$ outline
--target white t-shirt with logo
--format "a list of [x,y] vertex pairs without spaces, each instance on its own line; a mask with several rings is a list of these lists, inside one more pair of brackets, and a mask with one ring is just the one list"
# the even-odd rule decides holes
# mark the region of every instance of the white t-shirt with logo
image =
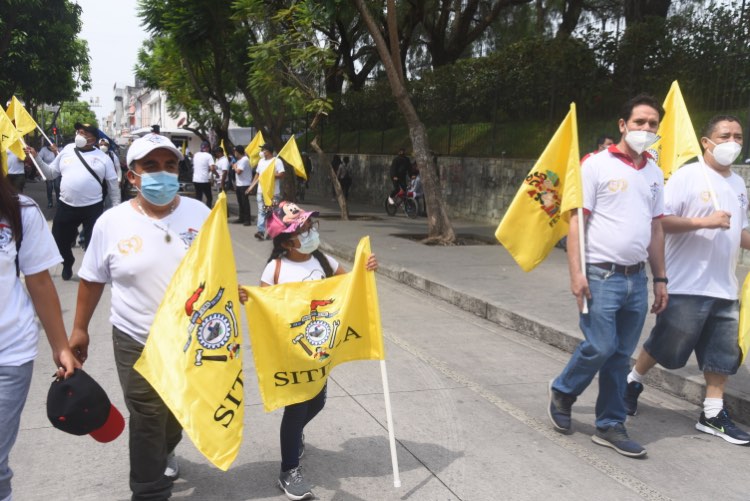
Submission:
[[203,203],[191,198],[181,197],[179,205],[172,214],[158,220],[147,217],[129,203],[124,203],[104,213],[97,221],[94,227],[91,240],[78,273],[79,277],[87,281],[112,284],[111,312],[110,319],[111,323],[141,344],[145,344],[154,317],[173,275],[210,211]]
[[[256,168],[256,174],[260,177],[261,174],[273,163],[275,166],[276,173],[281,173],[285,172],[283,162],[276,157],[272,157],[269,159],[261,158]],[[279,195],[281,191],[280,186],[279,178],[275,178],[274,189],[274,195]],[[258,197],[262,197],[262,190],[258,189]]]
[[720,210],[731,213],[730,229],[706,229],[666,235],[665,250],[667,275],[669,279],[668,290],[670,294],[681,294],[700,295],[733,300],[737,299],[739,286],[735,272],[740,250],[741,233],[748,225],[747,211],[748,205],[747,191],[743,179],[735,173],[726,178],[707,166],[699,163],[682,166],[672,175],[665,189],[665,215],[674,215],[687,218],[708,216],[715,211],[711,196],[711,188],[715,192]]
[[[71,143],[64,147],[50,165],[43,162],[38,162],[47,177],[51,178],[62,176],[60,187],[60,200],[66,204],[75,207],[84,207],[96,204],[102,201],[102,186],[82,163],[76,153],[75,145]],[[96,174],[100,180],[110,181],[109,190],[115,201],[119,204],[119,192],[113,193],[112,186],[117,186],[117,174],[112,160],[104,153],[96,148],[89,151],[80,151],[81,155],[88,165]]]
[[235,165],[236,173],[236,186],[248,186],[252,183],[253,173],[247,156],[244,156],[238,160]]
[[[326,278],[325,273],[317,258],[310,256],[310,259],[302,262],[292,261],[283,256],[281,259],[281,265],[279,275],[278,282],[274,283],[274,278],[276,266],[276,260],[271,260],[265,267],[261,277],[261,282],[269,285],[273,285],[285,283],[318,280]],[[325,254],[331,267],[332,272],[335,273],[338,268],[339,264],[333,257]]]
[[[4,284],[0,288],[0,366],[19,366],[36,358],[39,328],[33,304],[20,278],[16,276],[16,244],[8,220],[1,217],[0,222],[0,283]],[[20,195],[23,232],[18,261],[20,272],[24,275],[34,275],[59,264],[62,260],[43,214],[34,202],[28,197]]]
[[210,182],[210,166],[214,164],[214,160],[211,154],[207,152],[197,152],[193,158],[193,182],[204,183]]
[[583,206],[590,213],[586,230],[586,263],[613,263],[621,265],[632,265],[646,260],[648,256],[647,249],[651,239],[651,230],[652,220],[663,215],[663,173],[650,158],[642,169],[637,169],[627,164],[611,152],[607,150],[591,157],[582,164]]

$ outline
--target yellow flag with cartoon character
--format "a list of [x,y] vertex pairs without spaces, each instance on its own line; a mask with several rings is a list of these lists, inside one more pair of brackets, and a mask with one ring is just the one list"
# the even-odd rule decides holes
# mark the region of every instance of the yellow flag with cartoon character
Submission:
[[369,237],[364,237],[358,244],[353,270],[349,273],[320,280],[280,284],[268,287],[244,287],[250,298],[245,305],[261,397],[266,411],[311,399],[321,391],[331,371],[336,365],[353,360],[384,359],[381,322],[374,273],[366,270],[365,264],[370,252]]
[[221,192],[217,202],[171,280],[151,328],[144,350],[135,367],[161,396],[200,452],[220,469],[227,470],[237,456],[242,439],[244,416],[244,382],[240,349],[242,342],[239,314],[239,298],[236,269],[227,222],[226,196]]

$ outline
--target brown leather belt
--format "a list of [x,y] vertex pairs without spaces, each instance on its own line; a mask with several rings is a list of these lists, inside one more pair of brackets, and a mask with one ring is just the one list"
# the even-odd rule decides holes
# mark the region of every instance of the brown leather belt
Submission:
[[614,273],[620,273],[625,275],[629,275],[641,272],[645,267],[645,262],[641,262],[636,264],[628,266],[620,265],[613,263],[588,263],[594,266],[603,269],[608,270]]

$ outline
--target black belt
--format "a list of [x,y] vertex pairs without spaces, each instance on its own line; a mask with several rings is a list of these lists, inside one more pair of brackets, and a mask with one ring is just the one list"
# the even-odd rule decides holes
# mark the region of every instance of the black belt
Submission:
[[614,273],[620,273],[626,275],[630,275],[642,271],[645,267],[645,262],[641,262],[636,264],[628,266],[620,265],[613,263],[588,263],[591,265],[603,269],[608,270]]

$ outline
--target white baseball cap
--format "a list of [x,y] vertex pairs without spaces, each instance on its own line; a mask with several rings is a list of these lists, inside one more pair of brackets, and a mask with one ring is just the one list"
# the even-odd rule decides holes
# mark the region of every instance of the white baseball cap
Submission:
[[165,136],[150,133],[143,137],[135,140],[130,146],[127,152],[126,159],[127,166],[130,166],[132,162],[143,158],[155,149],[162,148],[166,149],[175,154],[178,160],[182,160],[183,156],[180,150],[174,145],[170,139]]

